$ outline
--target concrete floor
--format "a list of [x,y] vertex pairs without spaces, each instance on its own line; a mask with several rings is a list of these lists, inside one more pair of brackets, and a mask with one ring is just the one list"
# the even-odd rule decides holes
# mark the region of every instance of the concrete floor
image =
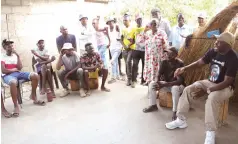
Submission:
[[[143,114],[142,109],[148,105],[148,100],[146,94],[147,88],[139,85],[134,89],[125,86],[125,82],[118,82],[107,86],[112,90],[109,94],[98,90],[94,91],[90,97],[80,98],[76,93],[64,98],[57,98],[52,102],[43,107],[33,105],[31,101],[24,100],[23,108],[21,110],[20,117],[7,119],[2,116],[1,127],[2,144],[203,144],[205,135],[204,130],[204,112],[201,110],[190,111],[188,122],[189,127],[182,130],[175,130],[171,131],[166,129],[164,124],[171,119],[171,109],[160,108],[158,112]],[[218,144],[238,144],[238,122],[237,124],[238,117],[230,116],[228,118],[228,125],[221,127],[218,131],[216,140]],[[11,111],[13,107],[10,98],[6,100],[5,104],[8,110]],[[28,93],[23,96],[28,99]]]

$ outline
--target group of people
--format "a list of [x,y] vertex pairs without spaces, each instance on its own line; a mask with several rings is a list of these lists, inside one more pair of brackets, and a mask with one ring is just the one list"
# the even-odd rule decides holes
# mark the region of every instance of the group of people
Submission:
[[[148,86],[149,106],[143,109],[144,113],[152,112],[158,110],[156,102],[157,95],[156,91],[167,91],[172,93],[173,105],[172,122],[166,123],[166,128],[171,129],[187,127],[186,119],[184,114],[188,111],[191,105],[191,99],[197,96],[195,94],[201,91],[208,96],[205,109],[205,121],[207,133],[206,134],[205,144],[215,144],[215,134],[217,118],[219,106],[222,102],[232,96],[234,89],[234,82],[238,67],[238,59],[236,53],[232,49],[235,42],[235,38],[233,34],[226,32],[215,36],[217,39],[214,46],[216,48],[211,48],[201,59],[189,65],[185,66],[182,60],[177,58],[179,48],[184,44],[185,38],[193,32],[185,23],[184,17],[181,13],[177,15],[178,24],[171,29],[169,22],[162,17],[159,8],[151,9],[152,19],[149,24],[143,27],[143,16],[138,13],[135,17],[136,26],[131,25],[132,16],[128,13],[123,14],[123,21],[124,27],[121,28],[116,22],[116,18],[109,18],[106,22],[106,26],[101,26],[99,17],[92,20],[92,29],[88,24],[88,17],[84,15],[80,15],[79,20],[81,22],[78,40],[76,36],[68,33],[67,27],[61,25],[60,29],[61,35],[56,40],[58,51],[60,55],[57,59],[56,67],[60,81],[64,89],[63,96],[69,95],[68,80],[78,80],[81,88],[79,91],[80,96],[84,97],[90,95],[89,80],[89,72],[95,72],[98,68],[102,76],[101,90],[107,92],[111,91],[105,85],[108,75],[109,64],[112,67],[111,79],[107,82],[110,84],[121,79],[124,74],[121,70],[120,58],[123,58],[126,66],[126,74],[127,80],[126,85],[135,88],[137,81],[139,60],[142,64],[142,71],[141,84]],[[19,108],[17,102],[17,89],[18,80],[26,80],[31,81],[32,87],[31,97],[36,105],[45,105],[44,101],[37,100],[36,91],[39,79],[38,74],[42,76],[40,90],[42,94],[47,93],[46,82],[49,83],[50,90],[55,96],[52,78],[52,68],[51,63],[57,58],[50,55],[44,45],[44,40],[37,41],[37,49],[32,49],[33,57],[35,61],[34,65],[35,73],[21,72],[22,66],[20,57],[13,47],[13,41],[3,40],[2,45],[6,51],[3,55],[1,62],[2,72],[2,77],[5,83],[9,85],[15,109],[12,116],[19,116]],[[195,68],[210,63],[211,76],[206,80],[198,81],[191,85],[187,86],[185,84],[183,74],[187,69]],[[204,13],[198,16],[199,28],[204,26],[206,17]],[[2,99],[2,112],[5,117],[11,117],[4,107]],[[107,57],[107,48],[110,52],[110,62]],[[96,44],[92,43],[93,35],[96,39]],[[80,49],[78,50],[76,41],[80,41],[78,45]]]

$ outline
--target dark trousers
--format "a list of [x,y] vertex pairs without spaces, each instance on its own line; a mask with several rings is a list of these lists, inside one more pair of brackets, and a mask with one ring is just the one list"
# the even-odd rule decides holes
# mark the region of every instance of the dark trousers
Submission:
[[142,62],[142,74],[141,83],[144,83],[145,82],[143,77],[144,65],[145,52],[143,51],[134,50],[132,54],[133,60],[132,75],[132,80],[133,82],[136,81],[137,76],[138,72],[138,66],[140,59]]
[[128,80],[132,80],[132,63],[133,59],[132,54],[134,50],[130,49],[128,50],[123,50],[122,54],[126,64],[126,72]]

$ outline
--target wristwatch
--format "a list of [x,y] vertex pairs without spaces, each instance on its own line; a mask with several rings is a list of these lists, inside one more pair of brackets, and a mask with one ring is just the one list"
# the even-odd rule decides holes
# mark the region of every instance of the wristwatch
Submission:
[[207,89],[207,93],[210,94],[211,93],[210,89]]

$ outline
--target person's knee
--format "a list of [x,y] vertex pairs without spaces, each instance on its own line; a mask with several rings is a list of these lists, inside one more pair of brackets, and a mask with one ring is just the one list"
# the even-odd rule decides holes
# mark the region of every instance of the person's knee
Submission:
[[179,86],[172,86],[171,88],[171,92],[179,92],[180,89]]
[[9,84],[10,87],[17,87],[18,85],[18,81],[14,79],[10,81]]
[[77,74],[82,75],[84,71],[83,70],[82,68],[78,68],[77,70]]
[[152,89],[156,84],[156,82],[155,81],[151,81],[149,84],[149,89]]
[[39,80],[39,75],[37,73],[33,72],[30,74],[30,80]]
[[47,65],[43,64],[42,66],[41,64],[41,70],[42,72],[46,72],[47,70]]
[[47,69],[50,70],[52,66],[51,67],[51,63],[48,63],[46,66]]
[[89,71],[88,70],[84,70],[84,72],[83,70],[84,76],[89,76]]

